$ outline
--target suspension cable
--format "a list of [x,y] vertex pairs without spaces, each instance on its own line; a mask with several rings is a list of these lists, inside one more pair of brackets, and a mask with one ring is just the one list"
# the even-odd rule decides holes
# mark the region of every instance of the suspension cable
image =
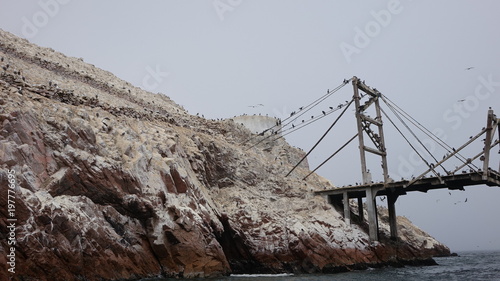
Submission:
[[402,132],[395,124],[392,120],[382,108],[380,108],[380,109],[384,115],[396,129],[405,140],[408,144],[421,159],[436,175],[436,176],[440,177],[439,176],[434,170],[431,166],[425,159],[411,143],[408,139]]
[[[282,135],[281,136],[276,138],[277,139],[281,138],[300,129],[313,123],[320,120],[328,115],[333,113],[337,111],[343,107],[348,105],[349,103],[344,104],[346,105],[341,104],[336,108],[326,112],[324,114],[316,116],[294,127],[295,126],[293,126],[281,131]],[[282,133],[287,132],[286,135]]]
[[[347,80],[344,80],[343,83],[332,90],[331,91],[327,91],[327,94],[319,98],[313,102],[306,106],[301,108],[299,112],[297,112],[301,114],[297,114],[293,111],[290,116],[282,121],[282,123],[285,122],[285,123],[286,124],[282,125],[282,128],[292,123],[298,119],[303,115],[335,93],[345,86],[351,79]],[[287,122],[286,121],[290,119],[293,119]],[[293,118],[291,117],[296,116]]]
[[355,99],[352,99],[341,113],[332,124],[321,137],[314,145],[298,163],[284,176],[287,177],[304,161],[309,155],[319,144],[326,136],[330,131],[337,123],[339,120],[344,114],[350,106],[354,100]]
[[[449,153],[452,153],[455,149],[450,146],[445,142],[438,137],[428,129],[411,116],[389,99],[385,96],[382,96],[382,99],[394,113],[394,109],[401,114],[406,119],[426,135],[443,148]],[[464,164],[470,168],[475,170],[480,169],[473,163],[467,163],[467,158],[459,153],[455,153],[455,157],[459,160]],[[438,161],[417,138],[420,143],[427,151],[438,164]],[[440,165],[444,169],[447,174],[448,172],[440,163],[439,167]],[[391,103],[389,105],[388,101]],[[409,131],[413,134],[411,130]]]
[[[443,148],[448,152],[451,152],[453,148],[437,136],[406,112],[398,106],[387,97],[386,96],[382,96],[383,101],[384,101],[387,105],[389,101],[400,114],[401,114],[408,120],[416,127],[425,134],[432,139]],[[460,155],[461,157],[466,158]]]
[[[304,123],[302,123],[298,126],[289,128],[282,131],[281,130],[281,135],[276,137],[275,138],[270,140],[272,142],[280,139],[302,128],[311,124],[333,113],[338,110],[340,109],[338,108],[332,110],[330,111],[324,113],[326,114],[319,115],[311,119]],[[271,134],[262,139],[253,145],[247,148],[246,150],[247,150],[256,146],[266,140],[275,136],[280,132],[278,131],[273,134]],[[288,132],[284,135],[283,132]]]
[[316,171],[322,166],[326,163],[337,154],[351,142],[358,136],[358,133],[357,133],[341,147],[330,156],[324,161],[316,168],[303,178],[303,180],[304,180]]
[[[344,81],[338,86],[332,90],[328,90],[326,94],[307,105],[299,108],[299,111],[296,113],[295,111],[290,114],[290,116],[284,119],[277,124],[265,130],[261,133],[255,136],[249,138],[242,142],[242,144],[247,143],[258,137],[261,134],[268,131],[273,129],[276,127],[281,127],[275,132],[277,133],[282,132],[284,127],[292,123],[300,117],[315,107],[322,102],[341,89],[348,83],[352,80],[352,78],[348,80],[344,79]],[[263,142],[261,140],[257,144]],[[251,146],[253,148],[256,144]]]
[[[394,109],[390,104],[386,103],[386,104],[393,113],[406,128],[411,134],[418,142],[430,156],[434,159],[435,163],[437,163],[439,162],[429,150],[422,142],[418,137],[404,121],[401,117]],[[427,164],[430,168],[432,166],[426,161],[427,160],[422,159],[426,165]],[[440,165],[440,166],[447,174],[447,170],[444,167]],[[414,150],[416,149],[412,147]],[[423,157],[419,155],[421,158]],[[385,102],[383,99],[382,100]]]

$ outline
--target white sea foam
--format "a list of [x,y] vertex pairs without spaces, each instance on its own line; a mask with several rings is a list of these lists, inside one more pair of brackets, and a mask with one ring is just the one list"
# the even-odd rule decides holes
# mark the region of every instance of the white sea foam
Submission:
[[230,277],[246,277],[244,278],[253,277],[281,277],[292,276],[295,274],[287,273],[284,273],[280,274],[231,274]]

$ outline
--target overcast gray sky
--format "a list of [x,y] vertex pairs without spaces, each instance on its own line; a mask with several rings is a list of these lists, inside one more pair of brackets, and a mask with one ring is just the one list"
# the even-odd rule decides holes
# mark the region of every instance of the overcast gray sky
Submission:
[[[147,90],[166,94],[193,114],[199,113],[208,118],[226,118],[242,114],[266,114],[282,118],[339,85],[345,79],[357,76],[379,90],[429,129],[438,130],[451,146],[459,147],[485,125],[487,108],[492,107],[500,116],[500,70],[499,1],[422,1],[400,0],[358,1],[294,0],[118,1],[39,0],[35,1],[0,0],[0,28],[25,38],[32,42],[85,60]],[[500,249],[500,203],[500,187],[474,186],[462,191],[430,191],[426,194],[411,193],[397,200],[397,213],[406,217],[455,251],[482,249]],[[389,156],[389,169],[392,178],[410,177],[424,170],[402,138],[386,123],[386,139]],[[356,144],[318,171],[338,186],[361,180]],[[308,159],[313,169],[355,133],[354,113],[349,110],[345,122],[339,125]],[[313,125],[288,136],[287,141],[307,151],[335,119],[334,114]],[[352,86],[348,85],[330,98],[310,115],[315,115],[352,97]],[[499,157],[495,148],[492,167],[498,167]],[[254,108],[248,106],[258,104],[265,105]],[[439,158],[444,154],[436,149]],[[382,178],[374,173],[374,179]]]

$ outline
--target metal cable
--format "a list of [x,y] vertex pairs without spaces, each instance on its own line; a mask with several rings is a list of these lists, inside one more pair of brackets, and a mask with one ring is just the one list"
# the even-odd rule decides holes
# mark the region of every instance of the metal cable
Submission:
[[287,177],[304,161],[309,155],[319,144],[326,136],[330,131],[337,123],[350,106],[354,100],[355,99],[352,99],[345,108],[342,112],[336,119],[332,124],[321,137],[314,145],[298,163],[284,176]]
[[344,148],[358,136],[358,134],[357,132],[354,136],[341,147],[336,151],[329,157],[324,161],[316,168],[303,178],[303,180],[304,180],[316,171],[327,162],[332,158],[339,152]]
[[[298,112],[302,112],[300,115],[296,116],[295,111],[288,117],[281,121],[282,125],[284,121],[285,123],[286,124],[280,126],[284,127],[286,126],[297,119],[311,109],[332,95],[346,85],[352,78],[348,80],[344,80],[342,84],[330,91],[328,89],[327,94],[326,94],[317,99],[306,106],[300,107]],[[280,125],[276,125],[267,129],[266,130],[266,131],[274,128],[275,127],[279,126]],[[294,116],[295,116],[293,120],[289,122],[286,121],[290,119]],[[248,140],[244,142],[248,142],[250,140]]]

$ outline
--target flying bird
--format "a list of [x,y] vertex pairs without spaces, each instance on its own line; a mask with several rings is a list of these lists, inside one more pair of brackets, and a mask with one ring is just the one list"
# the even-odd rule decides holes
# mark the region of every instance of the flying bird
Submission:
[[474,68],[475,67],[468,67],[464,70],[470,70]]
[[464,102],[466,100],[464,99],[460,99],[462,100],[458,100],[458,102]]

